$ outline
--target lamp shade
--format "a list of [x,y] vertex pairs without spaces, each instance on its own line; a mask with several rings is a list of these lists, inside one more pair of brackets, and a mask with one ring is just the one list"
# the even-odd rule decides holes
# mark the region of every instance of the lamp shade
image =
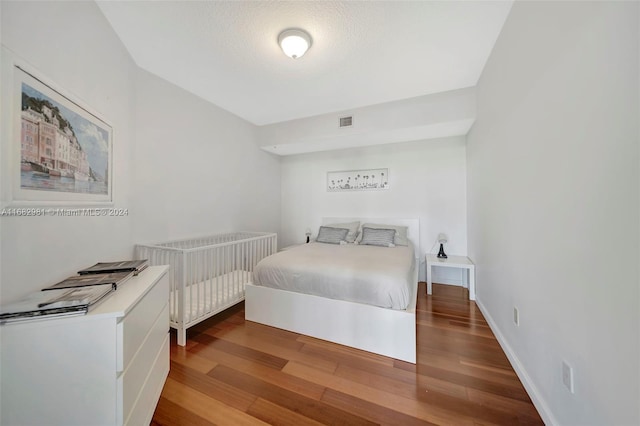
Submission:
[[446,243],[448,240],[446,235],[442,233],[441,232],[438,236],[438,242],[441,243]]
[[291,29],[281,32],[278,38],[278,42],[281,48],[286,55],[294,59],[298,59],[304,55],[312,43],[311,38],[305,31],[298,29]]

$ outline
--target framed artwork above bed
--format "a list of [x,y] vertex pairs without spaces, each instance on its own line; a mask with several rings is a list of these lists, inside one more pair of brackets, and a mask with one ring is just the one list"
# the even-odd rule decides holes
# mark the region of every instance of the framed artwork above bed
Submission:
[[327,172],[327,192],[357,191],[384,190],[389,189],[389,172],[388,168],[382,168],[378,169],[355,170],[345,171],[335,171]]

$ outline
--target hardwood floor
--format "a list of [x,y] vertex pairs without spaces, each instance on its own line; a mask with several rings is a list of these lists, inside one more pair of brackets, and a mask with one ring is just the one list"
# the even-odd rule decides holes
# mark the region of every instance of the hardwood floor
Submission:
[[418,361],[416,365],[250,322],[244,321],[244,304],[239,305],[190,329],[186,348],[177,346],[173,330],[171,346],[171,369],[152,421],[152,425],[238,425],[251,424],[310,425],[326,424],[341,425],[425,425],[542,425],[542,421],[475,303],[470,301],[464,288],[434,284],[432,297],[425,294],[425,283],[420,283],[417,311]]

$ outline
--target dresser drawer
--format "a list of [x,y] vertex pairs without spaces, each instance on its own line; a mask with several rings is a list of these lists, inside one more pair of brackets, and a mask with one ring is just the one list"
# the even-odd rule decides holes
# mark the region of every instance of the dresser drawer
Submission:
[[165,349],[165,344],[169,334],[169,304],[166,302],[164,308],[157,317],[155,322],[131,361],[125,369],[122,377],[123,381],[123,418],[126,423],[132,409],[137,403],[141,393],[145,387],[145,383],[150,380],[151,368],[159,353]]
[[[169,299],[169,283],[168,276],[165,274],[148,293],[118,324],[118,360],[117,371],[120,372],[126,370],[129,364],[142,345],[161,312],[167,304]],[[165,332],[169,328],[167,315],[167,322]]]

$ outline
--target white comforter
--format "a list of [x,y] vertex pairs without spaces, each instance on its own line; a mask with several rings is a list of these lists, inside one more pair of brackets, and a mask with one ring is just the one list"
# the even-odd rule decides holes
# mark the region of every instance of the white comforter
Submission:
[[262,259],[254,269],[254,284],[269,287],[336,299],[368,304],[382,307],[402,310],[406,309],[410,301],[415,262],[413,246],[382,247],[363,245],[338,245],[318,243],[309,243],[292,248]]

